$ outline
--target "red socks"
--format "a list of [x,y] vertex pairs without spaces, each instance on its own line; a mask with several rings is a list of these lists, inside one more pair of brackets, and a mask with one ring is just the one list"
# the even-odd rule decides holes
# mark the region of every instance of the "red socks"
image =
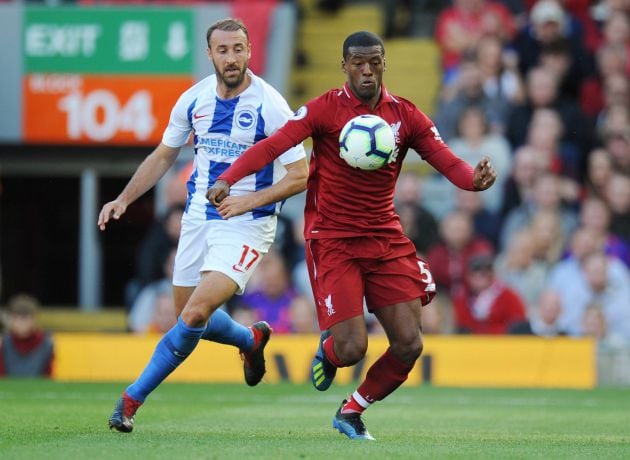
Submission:
[[382,400],[390,394],[406,380],[415,363],[408,364],[401,361],[388,349],[369,369],[365,379],[342,409],[342,413],[351,412],[356,412],[361,413],[374,402]]
[[[356,390],[343,407],[342,409],[342,413],[349,413],[353,412],[361,414],[371,403],[366,401]],[[360,403],[357,401],[361,401]]]
[[340,367],[344,367],[334,351],[334,338],[330,335],[323,343],[323,348],[325,356],[332,365],[338,368]]

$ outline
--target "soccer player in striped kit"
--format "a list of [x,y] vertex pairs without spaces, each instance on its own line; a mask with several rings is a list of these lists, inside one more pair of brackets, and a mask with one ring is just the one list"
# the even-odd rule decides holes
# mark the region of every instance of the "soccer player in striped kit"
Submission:
[[[344,88],[331,90],[314,99],[298,110],[292,119],[272,136],[251,148],[220,176],[208,193],[208,199],[215,204],[223,217],[231,218],[251,206],[247,197],[229,196],[232,184],[276,158],[281,152],[309,137],[313,138],[305,211],[306,257],[321,330],[320,345],[311,367],[311,381],[318,390],[327,390],[333,381],[337,368],[357,364],[367,351],[368,337],[363,312],[363,300],[382,324],[391,346],[369,369],[365,379],[348,400],[344,400],[333,419],[333,426],[350,438],[372,440],[361,418],[362,412],[373,403],[384,399],[405,381],[422,351],[421,310],[435,295],[435,286],[428,265],[417,257],[414,245],[404,234],[393,205],[394,189],[404,157],[411,148],[458,187],[478,191],[488,189],[496,180],[496,173],[487,156],[473,168],[454,154],[443,141],[431,120],[409,101],[390,94],[382,83],[385,66],[385,49],[381,38],[369,32],[356,32],[347,37],[342,48],[342,70],[348,76]],[[375,171],[364,171],[350,167],[339,155],[339,134],[348,120],[363,114],[377,114],[393,127],[397,144],[388,164]]]
[[289,147],[275,160],[255,173],[244,177],[233,186],[234,195],[251,197],[252,207],[237,217],[224,220],[206,198],[206,191],[222,173],[249,147],[267,137],[283,125],[292,114],[287,103],[277,91],[248,69],[251,50],[247,28],[238,20],[227,18],[214,24],[207,30],[208,56],[217,71],[183,93],[175,105],[161,143],[142,163],[116,200],[105,204],[99,216],[98,224],[102,231],[111,219],[119,219],[129,205],[158,182],[171,166],[192,132],[194,141],[194,168],[187,185],[188,196],[175,263],[173,279],[177,324],[163,336],[148,364],[137,380],[127,387],[109,419],[109,427],[122,432],[132,432],[136,411],[150,393],[193,351],[200,339],[204,339],[237,346],[243,355],[245,380],[249,386],[257,385],[265,373],[264,348],[271,332],[267,323],[261,321],[248,328],[237,323],[218,308],[237,293],[242,293],[252,273],[273,242],[280,205],[284,199],[305,189],[308,168],[302,144]]

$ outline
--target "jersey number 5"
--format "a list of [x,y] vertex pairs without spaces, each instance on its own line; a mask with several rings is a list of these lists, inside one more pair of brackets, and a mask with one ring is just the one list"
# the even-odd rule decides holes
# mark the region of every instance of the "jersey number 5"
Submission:
[[436,288],[432,275],[425,261],[418,260],[417,262],[420,270],[421,276],[422,274],[421,281],[426,285],[425,292],[435,292]]

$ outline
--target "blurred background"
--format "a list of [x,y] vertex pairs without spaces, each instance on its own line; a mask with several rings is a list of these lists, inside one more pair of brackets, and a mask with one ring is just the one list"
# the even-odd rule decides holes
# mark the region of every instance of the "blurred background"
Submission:
[[[56,333],[83,332],[149,334],[168,330],[175,320],[170,292],[170,277],[193,152],[185,147],[172,171],[155,188],[132,205],[122,219],[101,232],[95,227],[100,206],[118,195],[139,163],[160,141],[172,107],[181,92],[214,70],[206,57],[205,29],[227,15],[241,18],[249,28],[253,49],[250,67],[282,93],[294,110],[310,99],[346,81],[340,69],[342,40],[353,30],[370,30],[384,37],[387,65],[384,81],[391,93],[411,100],[432,119],[452,151],[473,165],[485,154],[491,157],[500,176],[492,189],[482,193],[461,192],[410,151],[397,186],[396,205],[403,227],[431,268],[441,294],[424,310],[424,332],[437,335],[495,335],[585,338],[598,350],[599,381],[630,384],[630,21],[628,0],[398,0],[104,1],[90,0],[0,1],[0,6],[0,38],[3,68],[0,77],[0,291],[5,338],[38,334],[54,339]],[[264,260],[244,294],[225,307],[244,325],[265,318],[279,334],[313,334],[317,329],[304,258],[302,227],[303,195],[285,203],[274,248]],[[382,332],[367,313],[373,335]],[[44,358],[42,372],[54,372]]]

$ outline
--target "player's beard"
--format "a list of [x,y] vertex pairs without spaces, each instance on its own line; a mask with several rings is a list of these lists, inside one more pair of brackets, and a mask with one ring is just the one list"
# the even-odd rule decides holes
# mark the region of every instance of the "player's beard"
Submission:
[[[240,86],[244,81],[247,69],[247,64],[244,65],[243,68],[239,68],[238,65],[234,65],[227,67],[221,72],[215,62],[213,60],[213,64],[215,68],[217,79],[220,83],[224,84],[227,88],[236,88]],[[227,77],[224,75],[231,70],[239,70],[238,74]]]

